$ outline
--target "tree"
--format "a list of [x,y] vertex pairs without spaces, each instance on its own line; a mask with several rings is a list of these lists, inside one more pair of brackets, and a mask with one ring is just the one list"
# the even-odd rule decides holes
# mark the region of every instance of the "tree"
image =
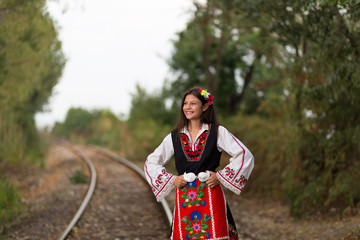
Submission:
[[[204,6],[195,2],[196,9],[185,30],[179,33],[179,38],[174,43],[175,51],[168,64],[177,75],[169,89],[178,94],[193,85],[204,85],[216,93],[216,101],[222,117],[239,111],[248,114],[259,115],[272,121],[278,113],[286,117],[275,119],[283,122],[284,131],[294,133],[288,139],[286,148],[276,160],[282,164],[284,170],[282,188],[294,215],[300,215],[307,211],[327,210],[334,206],[342,209],[348,206],[353,206],[360,200],[360,192],[354,184],[359,181],[360,167],[357,160],[360,155],[359,135],[360,89],[359,58],[360,34],[360,5],[357,0],[332,1],[306,0],[296,1],[282,0],[274,2],[265,0],[217,1],[208,0]],[[287,109],[288,113],[280,112]]]
[[[5,143],[0,145],[9,147],[17,145],[26,147],[16,150],[14,149],[13,153],[17,152],[18,160],[22,160],[23,156],[22,152],[32,151],[32,149],[38,149],[38,135],[35,124],[34,117],[35,113],[42,110],[52,92],[53,87],[57,84],[58,79],[60,78],[65,61],[61,48],[61,43],[57,37],[57,31],[51,18],[45,10],[45,6],[46,2],[42,0],[31,0],[27,1],[19,0],[6,0],[0,2],[0,119],[2,119],[0,125],[0,140]],[[0,155],[0,159],[8,159],[11,155]]]
[[161,124],[174,125],[176,117],[178,116],[178,112],[176,108],[169,108],[166,104],[166,98],[163,90],[163,93],[157,94],[156,93],[152,94],[149,93],[138,84],[136,87],[136,93],[132,94],[131,108],[128,120],[129,124],[133,126],[143,121],[152,120]]
[[[216,102],[220,113],[226,115],[236,113],[239,109],[240,103],[244,103],[244,108],[250,113],[255,112],[268,88],[277,83],[277,71],[275,67],[269,67],[277,64],[273,60],[276,54],[276,43],[267,29],[257,25],[261,20],[256,18],[248,8],[238,1],[209,1],[204,5],[195,2],[196,9],[193,15],[193,19],[189,22],[185,30],[178,33],[178,40],[174,41],[175,51],[169,61],[169,65],[176,75],[176,79],[172,83],[170,89],[177,97],[188,88],[198,85],[207,87],[210,92],[216,95]],[[266,72],[268,79],[259,79],[261,72]],[[249,97],[252,101],[246,101],[245,94]],[[263,65],[265,58],[267,65]]]
[[359,180],[360,169],[357,160],[360,153],[359,138],[359,97],[360,87],[359,69],[360,65],[359,56],[360,37],[359,28],[360,5],[352,1],[278,1],[274,4],[266,1],[258,1],[259,10],[262,15],[269,20],[270,31],[276,35],[278,43],[283,47],[284,58],[288,60],[285,70],[289,73],[287,78],[290,103],[292,107],[292,120],[295,134],[292,144],[292,163],[286,168],[284,186],[293,214],[300,214],[305,211],[310,211],[315,207],[325,210],[337,205],[341,209],[347,206],[354,206],[360,197],[360,193],[353,184]]

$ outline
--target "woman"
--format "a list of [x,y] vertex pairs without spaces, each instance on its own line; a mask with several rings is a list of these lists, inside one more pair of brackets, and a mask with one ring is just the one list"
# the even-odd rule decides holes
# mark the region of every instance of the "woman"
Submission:
[[[238,239],[236,228],[229,208],[226,202],[220,183],[224,186],[237,194],[241,192],[254,166],[254,158],[248,149],[224,127],[219,125],[216,119],[213,102],[213,95],[201,88],[191,88],[183,96],[179,122],[173,131],[166,136],[158,148],[148,156],[144,167],[146,178],[159,202],[176,186],[176,198],[172,228],[171,239],[175,240],[182,239]],[[231,156],[229,164],[222,170],[215,172],[219,164],[222,150],[226,152]],[[163,166],[174,156],[178,177],[170,173]]]

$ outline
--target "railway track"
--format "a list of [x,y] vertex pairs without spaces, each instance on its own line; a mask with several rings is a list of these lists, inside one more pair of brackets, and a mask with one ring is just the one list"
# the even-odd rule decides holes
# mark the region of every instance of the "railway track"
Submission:
[[91,179],[88,191],[80,207],[58,240],[69,239],[140,239],[167,239],[170,233],[171,213],[167,204],[164,200],[160,205],[156,202],[154,197],[143,177],[144,177],[142,170],[130,162],[106,150],[96,147],[61,143],[67,148],[71,150],[88,164],[91,174]]

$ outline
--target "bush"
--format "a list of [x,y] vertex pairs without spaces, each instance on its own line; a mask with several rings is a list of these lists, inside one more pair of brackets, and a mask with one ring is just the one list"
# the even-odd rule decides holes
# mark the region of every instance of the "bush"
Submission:
[[21,201],[21,197],[16,188],[11,184],[8,181],[0,180],[0,222],[3,226],[1,227],[3,227],[10,222],[15,219],[23,212],[24,208],[22,205]]
[[126,146],[126,157],[133,160],[141,161],[145,162],[147,156],[155,150],[161,143],[164,137],[169,134],[172,128],[170,125],[165,125],[155,121],[151,119],[146,119],[142,121],[139,121],[134,125],[129,132],[128,138],[129,142]]
[[88,182],[88,177],[84,172],[83,170],[78,170],[74,172],[69,178],[70,182],[73,184],[83,184]]
[[43,159],[48,145],[47,139],[43,138],[44,139],[40,138],[39,134],[36,128],[35,123],[32,117],[25,114],[16,113],[0,113],[0,162],[4,162],[12,164],[18,166],[22,165],[25,166],[30,163],[44,165]]
[[326,132],[313,131],[310,120],[304,121],[305,127],[300,129],[284,118],[239,114],[225,120],[223,124],[248,147],[255,157],[255,166],[246,189],[253,193],[257,193],[264,197],[271,197],[284,200],[289,204],[291,214],[296,217],[328,211],[332,208],[338,208],[340,213],[347,207],[354,208],[360,200],[360,190],[357,185],[360,181],[360,163],[358,162],[360,149],[359,142],[359,128],[335,132],[331,135]]
[[251,175],[246,189],[251,192],[270,197],[280,199],[282,195],[281,187],[283,170],[287,160],[287,155],[286,144],[289,138],[288,133],[282,128],[287,125],[281,119],[275,119],[263,118],[257,115],[248,115],[238,114],[223,121],[226,128],[247,146],[254,156],[255,160],[255,167]]

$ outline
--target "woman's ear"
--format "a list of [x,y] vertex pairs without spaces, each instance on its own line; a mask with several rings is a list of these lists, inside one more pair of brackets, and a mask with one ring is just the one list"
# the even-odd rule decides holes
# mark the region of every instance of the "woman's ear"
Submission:
[[209,104],[207,103],[203,105],[203,109],[202,109],[204,113],[209,107]]

